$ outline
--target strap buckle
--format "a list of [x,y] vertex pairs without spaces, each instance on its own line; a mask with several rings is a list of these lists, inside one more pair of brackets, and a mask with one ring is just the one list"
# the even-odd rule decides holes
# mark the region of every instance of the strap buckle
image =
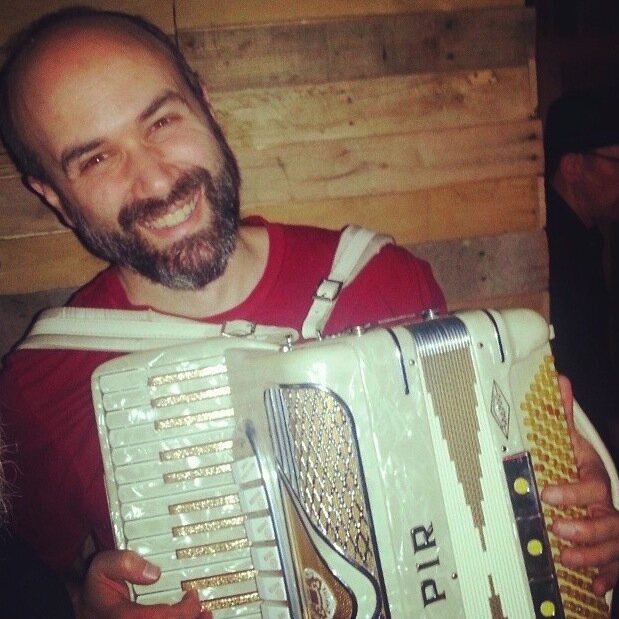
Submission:
[[248,337],[254,335],[256,331],[256,323],[243,320],[233,320],[231,321],[225,321],[222,325],[220,331],[221,335],[227,337]]
[[319,300],[333,302],[338,296],[343,286],[343,282],[327,278],[323,278],[312,297],[316,300]]

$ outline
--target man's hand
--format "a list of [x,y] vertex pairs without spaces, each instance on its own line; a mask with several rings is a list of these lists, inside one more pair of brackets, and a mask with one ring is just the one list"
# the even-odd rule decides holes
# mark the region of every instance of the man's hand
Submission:
[[560,538],[572,542],[573,546],[561,550],[560,561],[569,568],[598,567],[598,574],[593,583],[594,593],[601,595],[615,587],[619,579],[619,512],[613,507],[611,498],[610,481],[600,458],[593,448],[575,429],[573,417],[573,397],[570,383],[566,378],[560,377],[559,381],[574,449],[579,476],[579,480],[575,483],[548,486],[541,493],[542,500],[548,504],[556,506],[581,506],[587,508],[588,516],[581,520],[559,519],[552,524],[552,531]]
[[137,584],[150,584],[156,582],[160,575],[160,569],[131,551],[105,551],[97,554],[92,561],[81,589],[73,597],[76,616],[80,619],[113,619],[117,618],[132,619],[211,619],[210,611],[202,611],[196,590],[189,592],[175,605],[141,605],[131,602],[126,582]]

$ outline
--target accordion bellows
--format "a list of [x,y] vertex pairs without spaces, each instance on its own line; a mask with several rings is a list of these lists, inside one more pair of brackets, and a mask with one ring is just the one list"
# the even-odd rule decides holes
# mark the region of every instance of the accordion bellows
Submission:
[[288,619],[416,618],[451,619],[608,618],[606,602],[591,592],[592,572],[567,570],[557,561],[560,545],[547,526],[556,516],[583,516],[585,512],[552,510],[540,503],[539,490],[547,483],[574,479],[577,474],[548,341],[550,328],[540,316],[527,310],[467,312],[424,321],[387,324],[296,346],[225,337],[122,357],[102,365],[93,376],[93,390],[112,523],[118,547],[135,550],[163,568],[160,580],[152,586],[132,586],[133,598],[144,604],[178,601],[187,589],[198,589],[203,604],[216,618]]

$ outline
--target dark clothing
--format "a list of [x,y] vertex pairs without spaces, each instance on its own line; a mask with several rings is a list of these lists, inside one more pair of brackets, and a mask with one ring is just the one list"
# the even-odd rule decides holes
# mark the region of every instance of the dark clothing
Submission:
[[64,585],[57,575],[50,572],[22,540],[11,535],[6,530],[0,530],[0,618],[5,619],[33,619],[38,618],[61,619],[72,619],[74,615],[69,597]]
[[617,402],[616,374],[611,364],[610,311],[610,297],[605,283],[602,257],[603,239],[598,229],[586,227],[556,191],[549,187],[547,191],[547,234],[549,246],[549,266],[550,316],[555,332],[555,338],[551,345],[555,356],[557,369],[571,380],[575,397],[603,437],[608,438],[609,419],[618,415]]

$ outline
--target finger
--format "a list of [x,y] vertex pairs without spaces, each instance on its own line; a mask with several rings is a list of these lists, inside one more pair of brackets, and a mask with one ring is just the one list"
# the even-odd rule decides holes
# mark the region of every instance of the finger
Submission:
[[[599,473],[595,475],[584,475],[582,480],[575,482],[549,485],[543,488],[540,496],[542,501],[553,506],[580,506],[585,507],[606,505],[610,507],[611,503],[609,489],[606,483],[606,476]],[[595,515],[591,511],[589,515]]]
[[619,527],[619,519],[616,513],[607,513],[607,514],[593,518],[579,520],[565,519],[557,519],[552,524],[552,530],[554,534],[561,539],[577,544],[583,544],[592,545],[614,542],[619,557],[619,540],[616,539],[617,531]]
[[158,580],[160,576],[160,568],[149,562],[136,553],[128,550],[121,551],[111,551],[98,553],[95,557],[90,567],[90,571],[92,575],[105,577],[109,579],[117,581],[121,579],[136,584],[150,584]]
[[609,541],[590,546],[586,545],[578,545],[565,547],[561,549],[560,556],[560,560],[563,565],[569,568],[578,568],[601,567],[609,565],[615,561],[617,556],[617,545],[615,541]]
[[601,568],[593,580],[593,591],[598,595],[603,595],[612,589],[619,578],[619,561],[614,561],[614,562]]

